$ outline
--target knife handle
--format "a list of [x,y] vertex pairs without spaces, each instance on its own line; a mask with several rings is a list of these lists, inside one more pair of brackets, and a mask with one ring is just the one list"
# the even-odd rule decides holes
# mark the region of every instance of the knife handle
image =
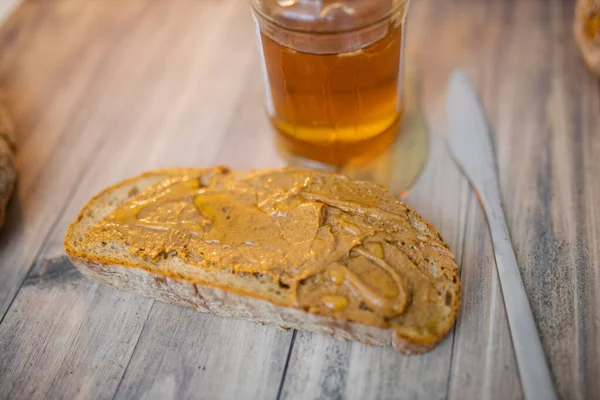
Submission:
[[483,192],[478,196],[486,214],[493,244],[498,274],[501,284],[504,302],[518,367],[521,377],[521,384],[526,399],[552,400],[557,398],[549,368],[522,280],[517,262],[500,202],[500,194],[495,179],[491,179],[482,185]]

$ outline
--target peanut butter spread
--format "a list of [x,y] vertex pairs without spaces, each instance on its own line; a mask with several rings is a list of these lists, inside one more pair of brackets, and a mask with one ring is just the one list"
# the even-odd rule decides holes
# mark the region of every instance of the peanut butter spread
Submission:
[[87,238],[97,242],[125,243],[131,253],[153,263],[158,263],[170,257],[177,257],[198,268],[228,270],[236,274],[272,279],[281,290],[280,305],[303,309],[315,313],[385,327],[397,321],[414,324],[418,329],[435,335],[439,320],[447,314],[453,300],[443,289],[444,282],[456,281],[454,258],[435,230],[405,205],[395,200],[385,189],[367,182],[353,181],[342,176],[290,169],[275,170],[244,174],[218,168],[207,170],[185,170],[167,175],[162,181],[135,194],[88,231]]

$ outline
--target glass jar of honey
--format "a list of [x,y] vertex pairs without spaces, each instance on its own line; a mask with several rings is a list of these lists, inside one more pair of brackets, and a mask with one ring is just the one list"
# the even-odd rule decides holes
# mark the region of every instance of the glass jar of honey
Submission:
[[263,62],[267,113],[278,134],[281,144],[289,151],[308,159],[332,165],[342,165],[366,159],[382,151],[392,143],[397,133],[402,111],[403,46],[408,0],[250,0],[257,27],[258,42]]

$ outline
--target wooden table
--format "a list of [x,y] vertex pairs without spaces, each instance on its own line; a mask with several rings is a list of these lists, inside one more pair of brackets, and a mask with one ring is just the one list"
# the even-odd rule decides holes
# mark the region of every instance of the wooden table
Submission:
[[598,78],[585,69],[571,36],[572,1],[541,1],[413,0],[409,17],[408,58],[422,70],[422,102],[431,132],[431,156],[424,172],[406,200],[438,227],[458,256],[463,285],[461,313],[453,331],[433,352],[420,356],[401,356],[392,349],[341,342],[317,335],[211,316],[97,285],[83,278],[65,258],[62,245],[65,230],[83,204],[101,188],[144,170],[177,165],[207,166],[219,163],[242,169],[283,165],[273,146],[271,132],[262,109],[262,84],[251,16],[243,0],[160,0],[31,1],[21,4],[0,29],[0,89],[18,127],[20,181],[0,242],[0,398],[258,398],[345,398],[356,399],[419,398],[518,398],[522,395],[486,223],[476,198],[443,149],[445,80],[453,67],[463,65],[475,80],[495,131],[504,206],[520,267],[558,390],[565,399],[600,398],[600,88]]

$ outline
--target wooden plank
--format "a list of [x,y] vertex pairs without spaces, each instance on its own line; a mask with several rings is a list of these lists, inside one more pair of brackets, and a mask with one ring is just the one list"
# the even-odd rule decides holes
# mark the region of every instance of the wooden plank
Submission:
[[[504,206],[517,256],[531,304],[561,398],[585,399],[599,397],[598,375],[599,320],[597,307],[590,305],[598,303],[599,246],[597,206],[600,181],[592,175],[599,167],[597,158],[592,157],[600,144],[600,104],[597,78],[586,72],[571,37],[572,5],[556,1],[549,4],[538,2],[518,2],[493,15],[502,15],[504,20],[497,45],[485,54],[494,70],[479,83],[494,127]],[[467,289],[461,317],[458,322],[449,398],[482,398],[494,393],[505,393],[507,398],[520,397],[513,356],[510,352],[510,342],[495,272],[485,273],[482,264],[490,265],[491,254],[483,217],[474,203],[466,235],[465,249],[472,248],[472,253],[465,251],[463,263],[463,282],[466,287],[478,287],[479,293]],[[480,331],[476,337],[471,337],[468,332]]]
[[[461,277],[463,286],[462,307],[456,326],[452,362],[449,374],[447,398],[491,398],[498,397],[516,399],[523,396],[495,265],[491,241],[485,217],[476,196],[472,193],[469,207],[464,242]],[[473,11],[482,17],[478,24],[472,24],[468,31],[464,32],[464,46],[471,47],[466,60],[467,67],[477,86],[492,127],[497,126],[494,105],[504,99],[495,97],[494,84],[501,80],[497,66],[498,58],[504,56],[505,47],[503,39],[512,29],[511,11],[514,7],[508,2],[482,4],[476,11],[470,2],[463,2],[455,12],[458,16]],[[503,157],[506,153],[496,146],[502,188],[506,188]],[[529,10],[537,11],[540,3],[529,5]],[[475,39],[478,34],[487,36],[485,40]],[[533,19],[538,16],[530,11],[528,15]],[[475,42],[479,44],[476,48],[471,48]]]
[[494,258],[489,233],[483,212],[474,194],[470,202],[468,222],[465,234],[464,250],[462,262],[462,277],[463,291],[461,313],[456,325],[452,363],[449,375],[448,397],[457,399],[470,398],[490,398],[495,394],[512,399],[523,398],[501,293],[495,269]]
[[[540,200],[540,206],[531,221],[536,231],[525,230],[521,233],[528,242],[538,236],[547,240],[537,244],[525,262],[531,265],[528,279],[537,303],[546,346],[551,349],[555,377],[559,377],[559,388],[564,397],[584,399],[600,397],[600,321],[600,243],[600,180],[596,174],[600,169],[599,153],[600,149],[600,79],[586,68],[573,41],[561,40],[567,35],[571,35],[572,6],[556,2],[550,13],[552,40],[557,44],[551,54],[551,77],[548,81],[548,100],[545,105],[543,120],[547,125],[539,139],[538,146],[543,150],[536,176],[538,182],[535,192]],[[549,308],[555,318],[547,319]]]
[[[92,283],[81,276],[65,257],[40,262],[39,270],[30,275],[0,326],[0,398],[94,398],[107,399],[111,398],[130,357],[152,303],[149,299],[138,299],[134,296]],[[110,334],[117,331],[120,335]]]
[[262,326],[246,321],[208,315],[156,301],[149,316],[115,398],[153,398],[168,399],[191,398],[222,399],[272,399],[276,397],[292,335],[272,326]]
[[[214,393],[254,394],[275,397],[289,344],[291,333],[233,320],[211,318],[170,305],[156,304],[150,299],[131,295],[97,285],[82,278],[63,258],[62,239],[67,226],[75,217],[79,209],[94,193],[117,180],[147,169],[177,165],[212,165],[227,136],[229,144],[222,154],[241,165],[256,155],[241,147],[232,154],[233,143],[245,143],[254,131],[266,132],[264,137],[253,138],[268,157],[270,139],[260,101],[254,97],[260,90],[260,79],[249,79],[250,74],[260,76],[258,58],[255,51],[252,22],[246,5],[232,0],[225,2],[181,2],[177,8],[165,2],[146,2],[148,17],[129,27],[137,33],[131,47],[154,41],[157,45],[139,53],[129,48],[112,59],[115,84],[110,86],[106,95],[113,99],[120,93],[134,93],[140,100],[128,108],[120,101],[102,103],[104,113],[111,116],[103,125],[108,132],[83,175],[81,182],[43,249],[40,258],[0,326],[0,393],[7,393],[12,397],[69,397],[98,398],[113,397],[119,388],[119,395],[197,393],[199,383]],[[225,371],[241,367],[249,368],[259,361],[266,367],[255,369],[252,382],[239,377],[235,383],[217,378]],[[162,384],[156,387],[146,380],[147,362],[161,368],[148,375]],[[236,124],[231,122],[236,114],[243,116]],[[195,347],[178,346],[179,342],[192,343]],[[125,369],[130,372],[119,387]],[[174,377],[173,368],[185,374]],[[136,59],[142,61],[143,68],[131,61]],[[194,380],[187,379],[193,366]],[[245,110],[244,104],[252,104],[252,110]],[[178,392],[169,392],[174,382]],[[165,326],[166,315],[173,323]],[[184,364],[177,364],[177,357],[182,357]],[[153,51],[162,48],[160,56]],[[76,130],[67,134],[77,136]],[[126,369],[131,360],[133,368]]]
[[[0,239],[0,319],[2,318],[28,272],[45,237],[63,208],[72,188],[78,183],[89,159],[93,158],[109,126],[108,119],[119,115],[120,110],[115,108],[112,115],[107,114],[104,104],[118,102],[105,96],[107,88],[114,87],[109,78],[115,72],[112,58],[124,53],[119,49],[110,47],[116,42],[127,43],[126,37],[129,33],[125,28],[138,17],[143,9],[142,4],[133,2],[124,5],[121,13],[109,20],[107,9],[102,12],[97,1],[79,6],[72,2],[66,2],[60,7],[49,6],[44,7],[26,1],[0,29],[0,92],[16,124],[17,136],[17,167],[20,173],[16,193],[7,211],[7,220]],[[119,102],[131,100],[131,96],[122,96]],[[48,47],[47,43],[60,43],[61,46]]]

